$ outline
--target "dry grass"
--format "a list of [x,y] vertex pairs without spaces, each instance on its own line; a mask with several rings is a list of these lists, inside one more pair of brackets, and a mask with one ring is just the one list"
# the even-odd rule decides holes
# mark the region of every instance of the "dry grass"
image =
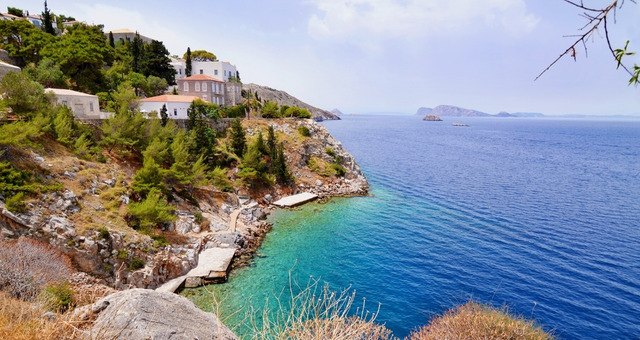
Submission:
[[298,293],[294,293],[294,287],[290,291],[290,300],[284,303],[277,298],[277,307],[275,311],[270,308],[268,301],[261,313],[249,312],[248,318],[253,330],[252,339],[331,339],[335,340],[360,339],[394,339],[390,330],[383,326],[375,323],[377,312],[369,312],[366,308],[365,299],[361,306],[355,306],[355,292],[345,290],[339,293],[331,291],[327,285],[319,286],[318,281],[311,280],[307,286]]
[[531,321],[509,315],[507,312],[484,306],[474,302],[470,302],[447,312],[443,315],[433,319],[429,325],[410,335],[410,340],[453,339],[526,339],[535,340],[552,339],[553,337]]
[[46,310],[38,304],[22,301],[11,297],[4,293],[0,292],[0,339],[13,340],[32,340],[77,339],[79,334],[77,326],[79,323],[71,321],[70,312],[64,315],[56,314],[52,320],[44,317]]

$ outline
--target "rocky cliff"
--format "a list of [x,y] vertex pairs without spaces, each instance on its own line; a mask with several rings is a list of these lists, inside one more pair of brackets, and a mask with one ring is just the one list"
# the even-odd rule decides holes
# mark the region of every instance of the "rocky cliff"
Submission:
[[325,110],[310,105],[283,91],[260,85],[250,83],[248,84],[243,84],[242,89],[246,91],[251,91],[258,94],[261,99],[266,100],[275,101],[281,106],[285,105],[290,106],[296,106],[308,109],[314,118],[319,117],[325,120],[337,120],[341,119],[337,115]]

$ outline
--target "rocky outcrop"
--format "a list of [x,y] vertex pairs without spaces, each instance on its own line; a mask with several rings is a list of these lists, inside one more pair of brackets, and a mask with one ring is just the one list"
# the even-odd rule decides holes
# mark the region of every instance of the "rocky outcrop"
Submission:
[[91,305],[79,309],[74,312],[80,320],[94,320],[91,329],[84,332],[84,339],[121,339],[134,340],[141,339],[237,339],[236,335],[224,325],[215,314],[202,311],[187,299],[172,293],[141,289],[133,289],[115,293],[104,298]]
[[437,115],[443,117],[486,117],[491,116],[490,114],[474,110],[468,109],[463,108],[450,105],[439,105],[432,110],[429,114]]
[[283,91],[278,90],[268,87],[250,83],[248,84],[243,84],[241,88],[245,91],[250,91],[256,93],[263,100],[275,101],[280,105],[295,106],[308,109],[314,118],[319,117],[325,120],[339,120],[340,118],[336,115],[326,110],[320,109],[304,102]]
[[432,114],[425,116],[424,121],[442,121],[441,117],[436,115],[430,115]]

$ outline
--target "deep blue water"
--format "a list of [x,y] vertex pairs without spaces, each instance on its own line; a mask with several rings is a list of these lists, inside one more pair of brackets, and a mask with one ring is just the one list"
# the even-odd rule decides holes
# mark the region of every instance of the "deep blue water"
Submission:
[[288,288],[290,270],[295,278],[319,277],[335,288],[351,287],[374,308],[380,302],[379,320],[401,337],[429,321],[432,317],[471,299],[497,306],[507,306],[511,312],[534,320],[561,339],[623,339],[640,337],[640,122],[535,119],[459,118],[471,127],[453,127],[450,122],[422,122],[419,117],[375,116],[347,116],[341,121],[323,123],[359,161],[372,185],[373,197],[336,200],[330,203],[308,205],[296,211],[283,211],[272,215],[274,225],[254,266],[233,273],[229,283],[212,288],[227,310],[233,310]]

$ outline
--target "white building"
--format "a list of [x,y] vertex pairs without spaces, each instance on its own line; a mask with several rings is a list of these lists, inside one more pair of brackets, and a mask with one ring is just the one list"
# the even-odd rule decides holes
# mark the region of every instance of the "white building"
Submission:
[[97,118],[95,119],[105,118],[108,114],[100,112],[98,97],[97,96],[67,89],[46,88],[44,93],[52,93],[55,97],[57,102],[62,105],[69,107],[76,117],[85,118]]
[[[143,42],[147,43],[151,43],[152,39],[129,29],[117,29],[119,30],[115,30],[109,31],[113,34],[114,40],[115,43],[120,42],[124,43],[126,41],[130,42],[133,41],[137,33],[139,35]],[[109,32],[105,32],[105,36],[106,34],[108,37]]]
[[154,97],[146,98],[139,101],[139,107],[141,112],[147,114],[153,112],[157,112],[158,118],[163,105],[166,105],[167,110],[167,114],[170,119],[188,119],[187,111],[193,101],[200,98],[196,96],[180,95],[162,95]]
[[[237,70],[236,66],[228,62],[222,61],[198,61],[192,60],[192,75],[207,75],[221,80],[225,82],[228,82],[230,78],[237,78]],[[176,72],[176,80],[186,77],[186,61],[182,59],[172,58],[171,64]]]

